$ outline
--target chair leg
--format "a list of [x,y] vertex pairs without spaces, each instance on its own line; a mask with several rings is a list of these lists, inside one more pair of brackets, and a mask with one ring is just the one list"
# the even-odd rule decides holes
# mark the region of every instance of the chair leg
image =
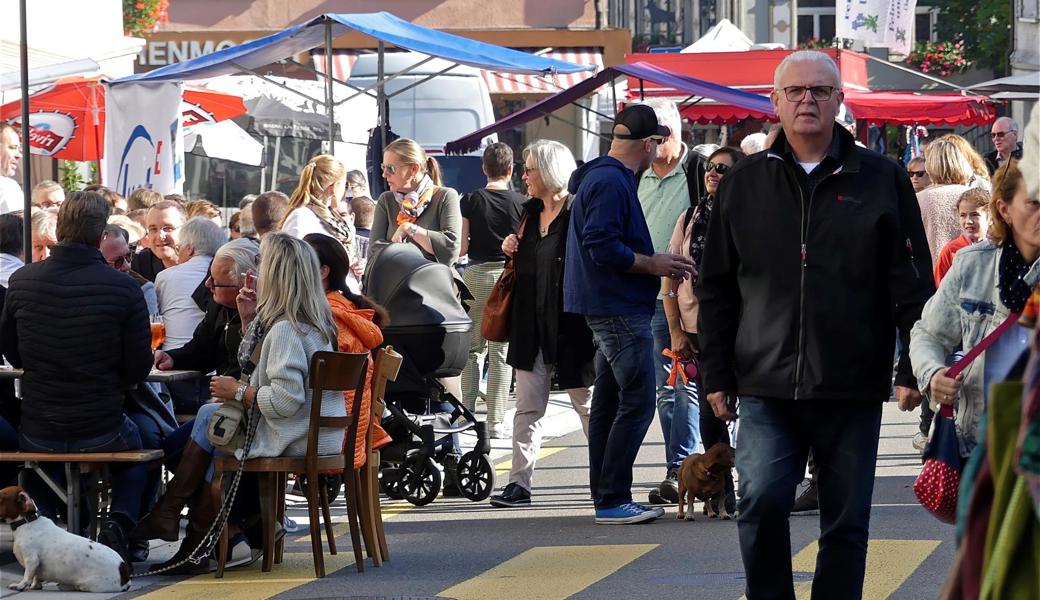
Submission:
[[277,474],[271,473],[261,473],[259,477],[260,499],[263,533],[263,555],[261,568],[263,572],[270,572],[273,566],[275,529],[278,510],[276,503],[279,498],[279,494],[272,484],[277,481]]
[[323,550],[321,538],[321,526],[319,522],[319,494],[318,489],[319,485],[318,481],[317,472],[308,474],[308,483],[306,492],[306,496],[308,508],[309,526],[313,559],[316,577],[321,578],[325,577]]
[[359,572],[364,572],[364,558],[362,552],[358,521],[359,487],[359,480],[358,471],[351,469],[348,477],[345,471],[346,490],[345,499],[347,505],[348,519],[350,530],[351,538],[357,570]]
[[[228,527],[226,523],[221,531],[217,551],[217,565],[216,578],[223,578],[226,564],[226,559],[228,551],[229,539]],[[223,473],[218,471],[214,473],[214,477],[211,483],[210,491],[213,497],[214,502],[214,506],[220,507],[222,504],[222,493]]]
[[372,559],[374,567],[380,567],[382,563],[375,531],[375,525],[373,513],[375,509],[371,503],[369,467],[367,465],[360,470],[359,502],[358,507],[362,535],[367,554]]
[[370,492],[369,501],[373,508],[373,515],[374,529],[378,540],[379,550],[382,561],[386,561],[390,560],[390,555],[385,535],[385,531],[381,513],[381,505],[379,496],[378,467],[380,463],[380,453],[377,451],[372,453],[369,460],[372,461],[373,466],[370,472]]
[[327,489],[325,485],[317,485],[318,489],[322,515],[329,551],[331,555],[336,555],[337,551],[335,539],[335,534],[331,518]]
[[[287,484],[288,473],[278,473],[276,483],[278,495],[278,513],[276,531],[278,526],[284,528],[286,508],[285,496]],[[283,535],[276,541],[275,549],[274,564],[281,564],[283,561],[285,542],[285,536],[283,531]]]

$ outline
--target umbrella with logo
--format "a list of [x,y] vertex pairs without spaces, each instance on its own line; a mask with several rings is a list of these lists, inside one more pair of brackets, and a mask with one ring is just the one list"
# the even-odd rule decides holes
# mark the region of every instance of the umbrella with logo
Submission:
[[[104,154],[105,90],[100,77],[87,78],[75,76],[60,79],[52,85],[30,97],[30,147],[32,153],[52,158],[77,161],[98,161]],[[196,125],[221,121],[244,114],[246,110],[241,97],[197,87],[185,86],[182,101],[183,124],[187,133]],[[20,124],[20,100],[0,106],[0,119]]]

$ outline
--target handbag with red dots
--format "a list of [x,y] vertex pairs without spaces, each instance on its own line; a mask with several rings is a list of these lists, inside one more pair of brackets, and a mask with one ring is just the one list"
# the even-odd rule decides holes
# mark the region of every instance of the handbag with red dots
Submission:
[[[913,486],[914,492],[920,504],[940,520],[947,523],[955,523],[961,472],[964,464],[960,451],[955,424],[953,406],[942,404],[933,421],[931,434],[923,454],[924,466]],[[968,352],[947,371],[946,376],[954,379],[983,352],[1017,322],[1019,313],[1011,313],[1005,321]]]

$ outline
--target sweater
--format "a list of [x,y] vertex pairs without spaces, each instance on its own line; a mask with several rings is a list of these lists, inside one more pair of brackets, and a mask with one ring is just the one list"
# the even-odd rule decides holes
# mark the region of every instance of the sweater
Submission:
[[933,264],[938,258],[943,248],[962,233],[957,214],[957,206],[960,196],[970,188],[965,185],[955,184],[930,186],[917,194],[923,224]]
[[[316,351],[332,351],[332,345],[318,329],[301,323],[298,330],[290,322],[283,320],[275,323],[263,337],[260,356],[250,382],[256,389],[256,403],[262,416],[248,457],[305,456],[312,394],[308,385],[310,360]],[[318,455],[334,455],[341,453],[345,432],[340,429],[322,429],[319,436]],[[327,390],[322,396],[321,416],[341,417],[346,415],[342,393]]]
[[[432,256],[420,247],[423,253],[429,260],[453,267],[458,260],[461,246],[462,220],[459,195],[454,189],[439,187],[420,216],[416,219],[415,224],[427,230],[434,252]],[[382,193],[378,199],[370,234],[369,258],[370,262],[381,250],[387,246],[398,228],[397,217],[400,210],[400,205],[393,192]]]

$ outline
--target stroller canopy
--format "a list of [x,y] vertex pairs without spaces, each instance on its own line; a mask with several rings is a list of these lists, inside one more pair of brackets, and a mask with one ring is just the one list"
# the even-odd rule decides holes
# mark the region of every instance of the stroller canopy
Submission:
[[394,243],[387,246],[372,259],[369,269],[365,293],[388,310],[391,324],[386,331],[398,331],[404,329],[432,328],[448,332],[470,330],[471,321],[456,295],[451,268],[445,265],[432,262],[425,258],[417,247],[410,243]]

